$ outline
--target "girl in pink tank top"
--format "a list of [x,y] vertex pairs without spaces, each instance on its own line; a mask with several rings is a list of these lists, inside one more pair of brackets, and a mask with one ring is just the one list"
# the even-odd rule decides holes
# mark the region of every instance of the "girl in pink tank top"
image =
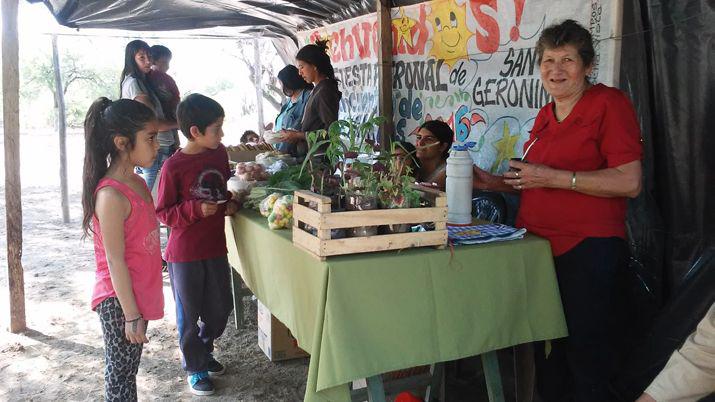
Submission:
[[83,227],[85,234],[93,236],[96,260],[96,277],[91,306],[99,315],[105,346],[105,400],[110,401],[137,401],[136,380],[143,344],[147,342],[146,331],[147,321],[163,318],[163,301],[160,242],[157,220],[151,195],[143,180],[133,173],[135,166],[151,167],[160,146],[156,138],[158,127],[154,112],[147,106],[137,101],[124,99],[113,102],[106,98],[99,98],[90,107],[85,120],[85,155],[83,181]]

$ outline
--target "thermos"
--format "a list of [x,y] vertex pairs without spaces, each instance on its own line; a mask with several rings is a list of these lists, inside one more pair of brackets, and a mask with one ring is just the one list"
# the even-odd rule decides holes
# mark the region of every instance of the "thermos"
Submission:
[[452,148],[450,155],[447,160],[446,175],[446,189],[448,208],[448,224],[459,225],[467,225],[472,223],[472,190],[473,162],[468,149],[468,145],[462,144],[455,144]]

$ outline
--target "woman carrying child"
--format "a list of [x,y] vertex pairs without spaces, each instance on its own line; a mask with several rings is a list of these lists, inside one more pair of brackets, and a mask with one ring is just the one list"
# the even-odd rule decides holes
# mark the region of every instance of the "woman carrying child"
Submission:
[[156,114],[158,134],[157,138],[160,146],[158,155],[153,164],[147,167],[139,167],[140,172],[145,180],[150,190],[152,190],[159,170],[165,161],[175,152],[179,145],[178,136],[176,130],[178,126],[175,120],[167,120],[165,116],[171,113],[165,113],[161,103],[147,77],[151,70],[150,48],[146,42],[139,40],[135,40],[126,44],[124,66],[121,76],[120,92],[123,99],[132,99],[140,102],[151,108]]
[[105,400],[110,401],[137,401],[136,378],[143,346],[148,340],[146,334],[148,320],[162,319],[164,302],[162,290],[161,253],[157,220],[150,191],[143,180],[134,173],[134,166],[149,167],[154,163],[159,145],[157,141],[157,126],[154,111],[137,101],[123,99],[113,102],[106,98],[99,98],[90,107],[85,120],[85,156],[83,178],[83,229],[85,234],[93,237],[96,261],[96,277],[91,306],[99,314],[105,346]]

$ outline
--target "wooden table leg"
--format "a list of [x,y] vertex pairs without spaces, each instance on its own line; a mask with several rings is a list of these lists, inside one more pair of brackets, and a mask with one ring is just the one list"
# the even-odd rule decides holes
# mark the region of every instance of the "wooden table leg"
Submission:
[[242,284],[242,280],[240,276],[236,270],[232,267],[230,267],[231,271],[231,281],[233,296],[234,315],[235,321],[235,328],[238,329],[243,328],[243,319],[244,313],[242,297],[243,297]]
[[383,382],[382,375],[378,375],[370,377],[366,379],[367,383],[368,399],[369,402],[386,402],[385,391]]
[[534,357],[533,345],[530,343],[523,344],[514,346],[515,375],[516,389],[516,402],[532,402],[533,400],[535,378]]
[[498,360],[496,351],[490,351],[481,355],[485,378],[490,402],[504,402],[504,397]]
[[443,402],[444,400],[442,391],[444,386],[443,382],[444,376],[444,363],[437,363],[431,365],[430,369],[431,379],[430,384],[426,391],[425,400],[427,402],[433,402],[435,399]]

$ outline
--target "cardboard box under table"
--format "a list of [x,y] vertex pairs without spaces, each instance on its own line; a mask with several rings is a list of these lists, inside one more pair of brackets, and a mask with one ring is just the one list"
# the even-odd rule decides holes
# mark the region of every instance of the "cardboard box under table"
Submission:
[[271,361],[278,361],[304,357],[309,355],[297,346],[297,341],[292,335],[289,329],[276,318],[260,300],[257,303],[257,310],[258,344],[261,349]]
[[350,382],[363,377],[377,385],[375,395],[382,389],[380,373],[478,355],[493,357],[498,349],[529,342],[564,337],[567,333],[549,243],[539,237],[528,235],[522,240],[443,249],[420,248],[330,257],[323,262],[291,244],[291,230],[270,230],[264,217],[252,210],[243,210],[227,219],[226,229],[229,260],[251,290],[294,335],[299,346],[311,355],[304,401],[351,401]]

